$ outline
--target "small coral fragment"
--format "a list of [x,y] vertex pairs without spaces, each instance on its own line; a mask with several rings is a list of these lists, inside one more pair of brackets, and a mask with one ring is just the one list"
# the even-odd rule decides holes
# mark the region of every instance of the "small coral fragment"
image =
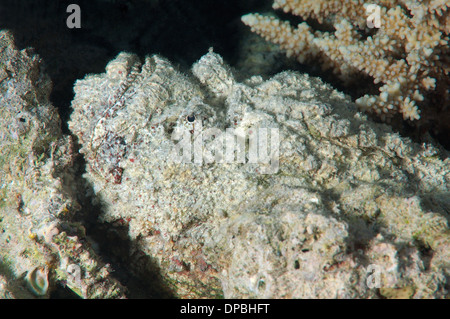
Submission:
[[27,273],[26,279],[29,289],[37,296],[45,296],[48,292],[49,286],[48,273],[48,269],[45,267],[36,267],[31,271]]

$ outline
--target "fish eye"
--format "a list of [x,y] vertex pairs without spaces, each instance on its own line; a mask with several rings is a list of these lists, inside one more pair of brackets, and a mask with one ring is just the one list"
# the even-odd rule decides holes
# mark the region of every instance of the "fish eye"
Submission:
[[192,123],[193,122],[195,121],[195,116],[196,115],[192,114],[188,116],[187,117],[187,121]]

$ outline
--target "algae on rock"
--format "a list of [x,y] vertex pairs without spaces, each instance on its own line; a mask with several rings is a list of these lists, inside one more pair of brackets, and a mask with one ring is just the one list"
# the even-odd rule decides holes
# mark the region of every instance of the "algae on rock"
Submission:
[[83,226],[72,221],[72,217],[79,207],[74,195],[75,189],[72,166],[75,156],[71,137],[62,135],[58,113],[49,101],[51,86],[50,78],[41,69],[40,58],[29,49],[19,50],[14,46],[14,39],[10,32],[0,30],[0,224],[0,298],[16,298],[49,297],[57,283],[63,283],[81,297],[89,298],[100,297],[124,297],[124,289],[109,273],[106,266],[90,248],[83,231]]

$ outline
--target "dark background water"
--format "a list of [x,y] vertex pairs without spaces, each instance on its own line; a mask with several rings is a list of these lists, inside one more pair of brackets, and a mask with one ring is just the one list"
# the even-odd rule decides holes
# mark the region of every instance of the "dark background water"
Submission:
[[[20,49],[32,46],[44,61],[46,69],[54,84],[50,100],[59,109],[63,124],[63,130],[68,133],[66,122],[70,115],[70,103],[73,98],[73,85],[76,79],[82,79],[87,73],[103,73],[105,65],[121,51],[127,51],[135,53],[142,57],[155,53],[163,55],[182,68],[187,68],[207,52],[211,46],[231,64],[235,62],[240,33],[245,29],[240,20],[240,16],[246,13],[259,11],[269,1],[215,0],[162,0],[158,1],[134,0],[118,0],[114,1],[100,0],[69,1],[49,0],[0,0],[0,29],[9,29],[13,31],[17,45]],[[65,11],[70,3],[79,4],[81,11],[81,29],[69,29],[65,23],[70,14]]]
[[[239,57],[239,48],[249,28],[242,24],[240,17],[246,13],[271,11],[272,0],[0,0],[0,27],[12,30],[19,48],[33,47],[42,58],[47,72],[52,79],[54,87],[50,99],[58,109],[61,117],[64,132],[69,133],[66,123],[71,113],[70,104],[73,98],[73,86],[75,81],[90,73],[102,73],[106,64],[120,52],[125,51],[136,53],[143,58],[145,55],[158,53],[166,57],[183,70],[188,70],[191,64],[207,52],[210,47],[223,56],[226,62],[234,67]],[[429,107],[421,109],[428,115],[415,123],[404,122],[399,116],[393,126],[394,130],[419,142],[429,141],[430,135],[450,151],[450,109],[443,115],[441,107],[434,109]],[[340,82],[325,72],[316,72],[320,67],[311,63],[302,66],[293,60],[293,64],[286,65],[284,69],[296,69],[318,76],[348,94],[354,99],[364,94],[378,94],[378,86],[374,85],[372,79],[357,82],[359,87],[343,87]],[[81,29],[69,29],[66,24],[66,20],[70,14],[66,12],[67,6],[73,2],[81,7]],[[279,11],[275,13],[296,25],[301,19]]]

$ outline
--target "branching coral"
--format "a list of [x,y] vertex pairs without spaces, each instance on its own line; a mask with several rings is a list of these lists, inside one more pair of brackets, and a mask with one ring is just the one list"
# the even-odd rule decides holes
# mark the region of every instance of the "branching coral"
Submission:
[[[449,101],[449,75],[450,65],[448,43],[448,35],[450,31],[450,13],[448,1],[442,0],[373,0],[369,1],[361,0],[344,1],[336,0],[274,0],[273,8],[289,12],[306,20],[314,20],[325,25],[332,25],[335,29],[334,33],[315,30],[304,21],[296,27],[291,26],[289,22],[258,14],[249,14],[242,17],[242,22],[251,27],[252,31],[277,44],[290,56],[296,57],[301,63],[318,58],[324,69],[332,69],[335,74],[347,84],[358,74],[364,74],[372,77],[376,84],[380,83],[379,95],[365,95],[356,100],[357,105],[367,111],[375,113],[383,120],[389,119],[394,115],[400,113],[405,120],[416,120],[420,118],[420,112],[427,106],[434,105],[438,111],[448,111]],[[380,26],[375,29],[369,29],[372,11],[368,4],[376,5],[379,10]]]

